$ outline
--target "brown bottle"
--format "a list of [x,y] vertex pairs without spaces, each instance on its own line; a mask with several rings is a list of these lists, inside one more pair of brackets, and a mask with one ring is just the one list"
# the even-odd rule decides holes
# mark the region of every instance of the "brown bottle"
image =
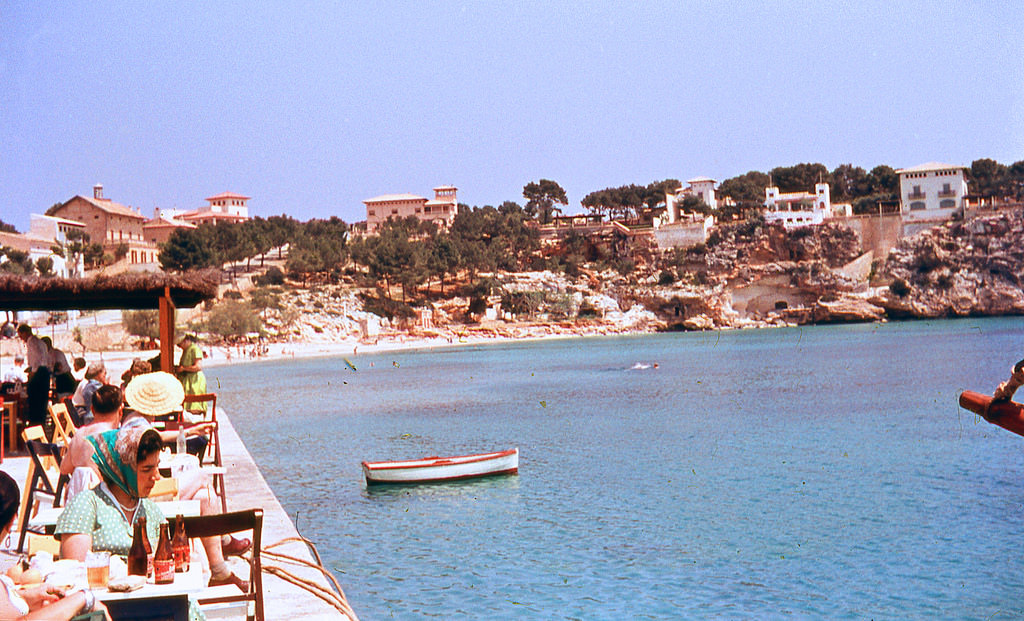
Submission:
[[172,583],[174,579],[175,567],[175,560],[171,545],[169,534],[169,526],[166,522],[160,525],[160,533],[157,547],[153,558],[154,574],[154,580],[156,584],[165,584]]
[[150,554],[151,550],[146,531],[146,519],[144,515],[139,515],[136,520],[134,526],[133,541],[127,558],[128,572],[129,575],[149,576],[151,567]]
[[190,565],[190,545],[186,534],[183,516],[179,514],[176,519],[175,533],[171,543],[175,562],[175,572],[188,572]]

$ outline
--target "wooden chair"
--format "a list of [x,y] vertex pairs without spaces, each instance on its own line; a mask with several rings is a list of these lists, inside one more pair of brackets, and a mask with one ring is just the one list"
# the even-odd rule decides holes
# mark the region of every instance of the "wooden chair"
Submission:
[[82,426],[84,422],[80,416],[76,407],[73,402],[72,397],[64,397],[63,403],[67,409],[70,418],[76,429]]
[[260,556],[263,509],[257,508],[242,511],[212,515],[188,517],[184,518],[186,532],[189,538],[227,535],[252,530],[252,550],[251,557],[248,561],[250,566],[249,585],[248,592],[236,595],[218,595],[203,598],[201,594],[198,600],[200,607],[221,604],[229,604],[235,602],[248,602],[246,618],[253,621],[264,621],[262,578],[262,568]]
[[54,423],[55,430],[54,440],[62,443],[65,447],[69,446],[71,438],[78,431],[72,419],[69,411],[64,403],[56,403],[48,405],[48,411]]
[[[221,448],[219,437],[219,426],[216,416],[216,407],[217,397],[214,392],[194,395],[186,395],[183,404],[183,411],[179,420],[179,424],[184,424],[184,412],[189,410],[189,405],[196,403],[207,403],[207,408],[205,414],[201,416],[201,421],[214,423],[209,437],[210,441],[204,460],[211,458],[214,466],[223,467]],[[221,498],[223,512],[227,512],[225,480],[224,474],[219,473],[213,475],[214,489]]]
[[[19,530],[19,540],[17,549],[20,553],[24,548],[24,543],[27,533],[48,534],[45,528],[33,527],[30,523],[30,518],[44,501],[49,502],[50,506],[56,508],[61,506],[64,489],[68,476],[59,474],[60,447],[42,440],[25,438],[25,443],[31,458],[28,480],[22,502],[22,511]],[[50,478],[46,458],[51,458],[58,468],[56,484]]]
[[30,557],[39,551],[45,551],[51,553],[55,559],[60,558],[60,541],[51,535],[47,535],[29,534],[27,544],[27,553]]

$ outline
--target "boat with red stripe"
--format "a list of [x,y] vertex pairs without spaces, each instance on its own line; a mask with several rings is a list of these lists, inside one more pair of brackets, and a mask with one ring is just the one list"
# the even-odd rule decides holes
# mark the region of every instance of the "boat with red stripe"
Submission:
[[362,462],[362,468],[367,484],[406,483],[430,483],[454,481],[480,477],[517,474],[519,457],[518,447],[503,451],[459,456],[442,457],[434,456],[414,460],[394,461]]

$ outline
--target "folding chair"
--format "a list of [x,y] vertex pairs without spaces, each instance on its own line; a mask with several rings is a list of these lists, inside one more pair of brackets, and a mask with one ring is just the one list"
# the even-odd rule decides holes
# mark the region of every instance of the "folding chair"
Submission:
[[64,404],[67,409],[69,416],[76,429],[82,426],[84,422],[79,414],[77,407],[73,403],[72,397],[65,397],[63,401]]
[[[236,595],[215,595],[211,597],[199,597],[198,602],[201,608],[240,602],[247,602],[246,618],[251,621],[264,621],[262,578],[262,568],[260,556],[263,509],[257,508],[242,511],[212,515],[188,517],[184,518],[186,533],[189,538],[219,536],[252,530],[252,548],[251,557],[248,561],[250,568],[248,593]],[[235,589],[232,585],[224,589]]]
[[61,450],[59,446],[45,442],[39,439],[26,439],[26,444],[31,458],[29,478],[22,504],[23,510],[20,521],[18,551],[22,552],[27,533],[48,534],[46,526],[34,526],[30,524],[30,519],[44,499],[50,502],[51,507],[58,508],[62,505],[61,501],[65,485],[68,479],[67,475],[58,475],[56,485],[51,480],[47,471],[48,467],[44,460],[50,457],[59,468]]
[[[219,467],[223,467],[221,448],[219,437],[219,426],[216,416],[216,407],[217,397],[214,392],[194,395],[186,395],[183,404],[183,411],[179,420],[179,424],[184,424],[185,412],[189,410],[189,405],[196,403],[207,403],[207,410],[199,422],[210,422],[214,424],[210,437],[210,444],[207,448],[206,457],[212,456],[213,464]],[[219,473],[213,475],[214,490],[220,495],[222,503],[222,511],[227,512],[225,480],[224,474]]]
[[49,414],[54,423],[55,433],[54,439],[61,442],[65,447],[69,446],[71,437],[76,433],[77,429],[71,418],[70,413],[66,406],[63,402],[48,405]]

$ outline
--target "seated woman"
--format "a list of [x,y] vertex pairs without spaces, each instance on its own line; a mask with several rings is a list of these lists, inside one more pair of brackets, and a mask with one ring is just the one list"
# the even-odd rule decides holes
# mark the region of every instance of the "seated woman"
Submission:
[[[159,434],[151,428],[137,425],[103,433],[89,438],[94,448],[93,460],[100,469],[102,481],[97,487],[83,491],[75,496],[58,518],[55,534],[61,541],[61,557],[82,560],[89,550],[106,550],[114,554],[126,556],[131,546],[134,525],[140,516],[146,516],[148,538],[152,543],[158,540],[159,524],[167,522],[157,504],[147,497],[160,476],[158,471],[161,442]],[[234,584],[244,591],[248,587],[231,572],[224,560],[218,536],[202,539],[209,560],[211,573],[210,585]]]
[[[173,418],[181,412],[185,393],[179,381],[172,375],[161,371],[135,376],[124,390],[125,401],[132,409],[131,413],[126,413],[121,423],[122,428],[134,425],[150,426],[149,420],[169,416]],[[183,471],[175,475],[179,484],[179,498],[200,500],[201,515],[219,514],[221,503],[211,485],[210,477],[199,469]],[[222,549],[213,554],[240,555],[251,549],[251,540],[225,536],[221,541]],[[197,424],[187,428],[186,433],[206,434],[212,432],[215,422]],[[177,431],[165,431],[160,433],[164,444],[173,446],[176,442]],[[192,449],[193,440],[202,440],[201,448],[205,450],[208,440],[201,435],[185,439],[189,454],[196,454]],[[203,460],[201,451],[198,455],[199,464]]]
[[[67,593],[46,584],[17,591],[12,580],[5,575],[0,575],[0,619],[67,621],[80,614],[84,614],[94,610],[103,611],[107,621],[111,619],[102,603],[96,602],[92,593],[87,591]],[[3,526],[0,530],[0,539],[6,538],[10,533],[17,515],[21,494],[16,483],[10,475],[0,470],[0,522]]]

